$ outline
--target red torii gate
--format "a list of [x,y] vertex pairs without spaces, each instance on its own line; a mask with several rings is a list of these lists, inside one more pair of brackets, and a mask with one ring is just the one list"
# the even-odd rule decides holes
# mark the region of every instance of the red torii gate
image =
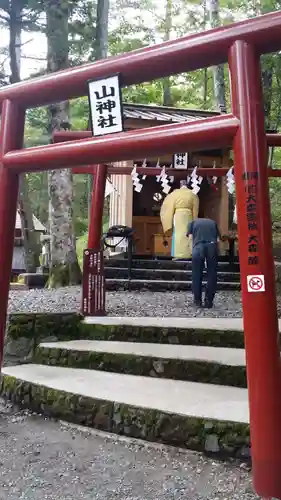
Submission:
[[[107,175],[113,174],[124,175],[131,175],[132,169],[129,167],[118,167],[118,170],[112,166],[104,164],[99,164],[95,165],[91,165],[75,167],[71,170],[75,174],[82,174],[95,175],[92,191],[88,237],[88,248],[99,248],[100,240],[102,229],[102,224],[104,200],[103,198],[106,179]],[[53,135],[53,142],[56,143],[71,141],[92,137],[92,132],[87,130],[85,131],[55,131]],[[207,167],[197,169],[197,175],[222,177],[226,175],[230,168],[205,168]],[[152,167],[137,167],[137,173],[141,175],[155,176],[160,175],[162,168]],[[281,134],[271,133],[266,134],[267,146],[281,146]],[[184,170],[171,168],[166,168],[167,175],[171,175],[181,179],[189,173],[191,173],[193,169]],[[268,167],[267,171],[268,177],[281,177],[281,169],[275,169]]]
[[[235,168],[242,291],[249,399],[254,483],[258,493],[266,497],[281,497],[281,373],[272,240],[267,168],[267,158],[259,59],[261,54],[281,49],[281,11],[216,29],[170,41],[116,57],[16,84],[0,89],[1,124],[0,131],[0,273],[0,334],[2,355],[8,297],[18,190],[18,175],[23,172],[68,167],[97,163],[104,163],[180,151],[222,147],[233,144],[235,157]],[[101,138],[91,138],[21,150],[23,143],[25,111],[28,107],[37,106],[81,96],[87,94],[87,80],[105,77],[118,73],[122,75],[122,85],[130,85],[225,62],[229,62],[232,98],[232,114],[181,124],[177,124],[116,134]],[[250,294],[247,287],[247,276],[264,275],[265,291]],[[249,241],[255,248],[254,258],[249,253]]]

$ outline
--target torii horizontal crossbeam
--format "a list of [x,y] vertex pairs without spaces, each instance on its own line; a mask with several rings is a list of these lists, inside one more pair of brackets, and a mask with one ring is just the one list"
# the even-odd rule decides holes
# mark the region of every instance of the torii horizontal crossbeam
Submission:
[[[211,168],[207,167],[197,168],[197,175],[215,177],[222,177],[226,175],[230,168],[220,167]],[[178,179],[183,179],[185,175],[187,175],[191,173],[193,169],[190,168],[186,170],[180,169],[170,168],[166,168],[165,171],[168,176],[173,176]],[[108,175],[131,175],[133,169],[129,167],[116,167],[108,166],[107,171]],[[156,176],[161,174],[162,168],[150,167],[137,167],[136,170],[139,175]],[[86,174],[90,175],[95,173],[95,165],[91,165],[84,167],[77,167],[72,169],[72,174]],[[268,177],[281,177],[281,169],[267,168]]]
[[87,139],[24,149],[7,153],[3,158],[4,166],[17,172],[22,172],[42,170],[48,170],[52,164],[52,169],[97,163],[107,163],[117,161],[129,160],[135,157],[140,157],[152,155],[157,155],[179,151],[191,150],[195,151],[210,148],[216,148],[231,144],[239,125],[239,121],[231,113],[201,120],[197,120],[186,123],[168,125],[119,133],[100,138],[94,137]]
[[176,40],[173,40],[93,63],[68,69],[57,73],[54,80],[54,75],[46,75],[29,81],[25,81],[1,88],[0,93],[0,109],[5,98],[18,101],[23,108],[49,104],[54,102],[82,96],[87,94],[87,80],[103,78],[115,73],[122,73],[122,86],[130,85],[165,77],[174,74],[196,70],[205,67],[227,62],[228,52],[230,48],[236,40],[242,40],[254,46],[258,52],[263,53],[271,52],[280,49],[280,35],[281,11],[247,20],[200,33],[185,36]]
[[[74,130],[70,131],[60,130],[62,131],[55,131],[53,135],[53,141],[56,143],[61,142],[65,142],[75,140],[79,140],[92,137],[92,132],[88,130],[82,131],[78,131]],[[267,145],[270,147],[281,147],[281,134],[275,133],[266,133]],[[228,145],[231,147],[231,144]]]

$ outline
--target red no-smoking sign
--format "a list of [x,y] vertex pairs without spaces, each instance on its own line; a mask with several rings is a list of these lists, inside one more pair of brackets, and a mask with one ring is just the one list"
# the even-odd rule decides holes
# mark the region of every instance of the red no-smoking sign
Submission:
[[265,284],[264,275],[248,275],[247,278],[247,284],[248,292],[264,292],[265,290]]

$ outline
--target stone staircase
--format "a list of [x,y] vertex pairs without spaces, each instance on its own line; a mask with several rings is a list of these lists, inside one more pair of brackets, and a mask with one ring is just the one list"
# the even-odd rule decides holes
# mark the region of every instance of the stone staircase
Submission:
[[[149,258],[142,256],[137,256],[133,259],[130,280],[128,273],[128,262],[127,258],[109,258],[105,259],[105,267],[106,287],[108,291],[129,290],[133,291],[140,290],[163,291],[186,291],[191,290],[191,281],[192,277],[191,264],[191,260],[179,261],[174,261],[170,258]],[[240,290],[240,270],[238,260],[229,265],[227,258],[221,257],[219,261],[218,280],[218,290]],[[23,289],[37,288],[41,288],[45,287],[48,280],[48,273],[24,273],[19,276],[19,282],[15,286],[11,285],[11,289],[16,289],[21,285]],[[206,271],[204,271],[204,285],[206,282]]]
[[245,459],[250,456],[247,394],[243,331],[241,319],[173,318],[86,318],[81,327],[78,339],[37,344],[30,363],[4,367],[2,373],[1,396],[33,411],[80,424],[128,436],[190,448],[224,456],[231,455]]
[[[174,261],[170,258],[146,258],[142,255],[133,259],[132,264],[131,279],[128,279],[128,262],[127,258],[108,258],[105,262],[105,267],[106,285],[108,290],[135,290],[172,291],[191,290],[191,281],[192,277],[191,264],[191,260]],[[218,290],[240,290],[240,273],[239,264],[236,259],[231,265],[226,258],[220,257],[219,263],[218,280]],[[206,271],[204,271],[204,285],[206,282]]]

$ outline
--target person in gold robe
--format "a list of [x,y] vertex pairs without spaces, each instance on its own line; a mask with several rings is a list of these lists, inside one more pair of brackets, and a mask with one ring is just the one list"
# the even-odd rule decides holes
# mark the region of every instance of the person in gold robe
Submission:
[[172,256],[176,259],[184,259],[191,258],[192,252],[192,243],[186,236],[189,222],[198,217],[199,207],[199,197],[187,188],[187,184],[186,181],[181,181],[181,187],[175,190],[166,197],[161,207],[160,216],[164,234],[172,231]]

